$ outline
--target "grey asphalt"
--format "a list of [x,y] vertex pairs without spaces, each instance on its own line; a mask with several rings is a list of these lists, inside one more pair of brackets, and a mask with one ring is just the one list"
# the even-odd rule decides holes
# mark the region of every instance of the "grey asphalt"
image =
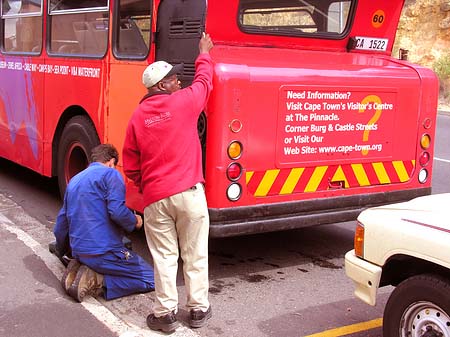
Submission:
[[12,224],[0,212],[0,251],[2,255],[0,262],[0,336],[17,337],[62,337],[80,337],[117,336],[112,331],[94,317],[83,307],[66,296],[57,278],[35,252],[22,241],[18,239],[17,235],[7,230]]

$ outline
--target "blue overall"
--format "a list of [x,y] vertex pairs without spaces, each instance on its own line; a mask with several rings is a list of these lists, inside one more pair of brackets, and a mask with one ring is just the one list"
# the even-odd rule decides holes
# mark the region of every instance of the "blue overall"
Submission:
[[84,256],[77,259],[81,262],[97,272],[104,275],[104,296],[106,300],[109,300],[135,293],[146,292],[150,291],[154,289],[154,276],[152,267],[141,257],[137,254],[125,248],[121,249],[116,249],[99,256],[88,257]]
[[64,203],[58,215],[54,229],[58,250],[66,251],[68,242],[72,252],[72,256],[95,271],[104,275],[104,295],[107,300],[116,298],[134,293],[148,292],[154,289],[154,275],[152,267],[141,257],[135,253],[126,249],[123,243],[123,231],[130,232],[134,230],[136,225],[136,219],[134,215],[125,205],[125,187],[123,179],[118,171],[95,161],[87,168],[72,178],[69,183],[64,198]]

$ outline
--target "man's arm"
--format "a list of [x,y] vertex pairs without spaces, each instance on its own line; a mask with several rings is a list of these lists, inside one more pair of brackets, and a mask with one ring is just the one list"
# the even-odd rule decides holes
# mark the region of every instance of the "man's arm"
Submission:
[[118,171],[112,168],[104,177],[105,179],[105,184],[107,187],[107,194],[106,198],[108,213],[112,221],[121,227],[126,231],[131,232],[139,226],[139,222],[137,218],[129,208],[125,205],[125,185],[122,177]]
[[69,229],[69,225],[68,220],[66,214],[66,197],[64,197],[63,205],[59,212],[57,217],[55,226],[53,230],[56,240],[57,251],[61,253],[70,251]]
[[193,111],[195,111],[198,115],[205,107],[213,87],[212,83],[213,73],[213,63],[209,52],[213,47],[213,43],[209,35],[210,34],[203,33],[203,35],[199,42],[199,54],[195,62],[195,68],[196,70],[193,82],[190,86],[186,88],[185,92],[190,92],[191,101],[193,105]]
[[126,134],[123,149],[123,167],[125,175],[130,179],[141,189],[141,183],[140,160],[140,151],[139,151],[134,132],[132,122],[130,121],[126,131]]

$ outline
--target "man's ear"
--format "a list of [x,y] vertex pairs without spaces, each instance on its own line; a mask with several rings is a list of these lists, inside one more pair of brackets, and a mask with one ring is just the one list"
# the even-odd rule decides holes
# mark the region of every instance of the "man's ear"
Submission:
[[159,90],[164,91],[165,90],[164,83],[162,82],[158,82],[158,85],[157,86]]
[[108,167],[113,168],[115,167],[114,162],[115,164],[115,159],[113,158],[111,159],[106,163]]

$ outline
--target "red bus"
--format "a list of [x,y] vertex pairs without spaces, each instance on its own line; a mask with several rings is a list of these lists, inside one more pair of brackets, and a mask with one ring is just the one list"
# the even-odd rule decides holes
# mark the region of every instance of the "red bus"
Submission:
[[[162,59],[172,63],[184,63],[182,82],[186,86],[192,81],[200,36],[204,30],[211,34],[215,44],[212,54],[214,62],[214,89],[207,107],[198,122],[199,136],[204,152],[204,167],[212,236],[228,236],[282,230],[354,219],[363,208],[405,200],[430,193],[438,90],[438,80],[431,70],[391,57],[397,26],[403,5],[403,0],[202,0],[1,0],[0,51],[0,156],[50,177],[57,177],[62,193],[71,176],[87,166],[89,149],[101,142],[111,142],[121,149],[128,119],[145,91],[141,81],[142,70],[151,62]],[[127,204],[138,211],[143,209],[141,197],[132,183],[127,180]]]

